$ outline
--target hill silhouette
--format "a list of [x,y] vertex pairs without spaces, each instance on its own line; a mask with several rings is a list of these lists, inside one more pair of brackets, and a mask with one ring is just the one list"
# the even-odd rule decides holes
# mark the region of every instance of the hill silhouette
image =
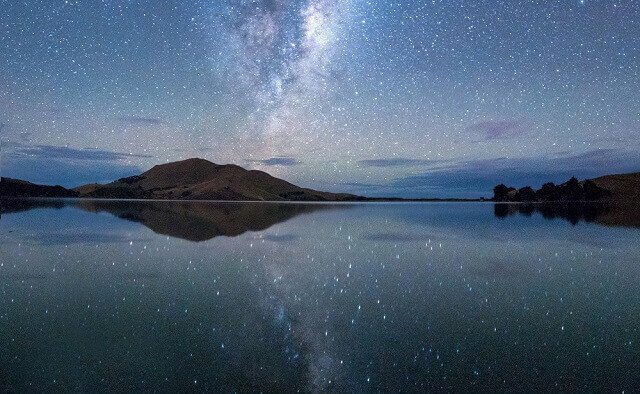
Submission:
[[638,201],[640,198],[640,172],[635,173],[619,174],[602,176],[592,180],[597,186],[610,191],[615,199],[630,201]]
[[80,194],[76,191],[67,189],[61,186],[49,186],[33,184],[33,183],[25,181],[2,177],[0,180],[0,197],[13,197],[64,198],[80,197]]
[[155,166],[142,174],[126,178],[104,185],[92,184],[79,187],[74,190],[82,197],[101,198],[158,199],[219,200],[248,201],[358,201],[366,198],[354,195],[324,192],[297,186],[258,170],[248,170],[236,165],[219,165],[203,159],[194,158]]

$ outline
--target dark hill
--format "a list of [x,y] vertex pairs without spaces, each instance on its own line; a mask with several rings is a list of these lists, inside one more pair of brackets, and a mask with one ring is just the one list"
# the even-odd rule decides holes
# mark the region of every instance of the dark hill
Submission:
[[39,185],[24,181],[8,178],[0,178],[0,197],[35,197],[58,198],[67,198],[78,197],[79,193],[75,191],[67,189],[61,186],[49,186]]
[[600,187],[610,191],[614,199],[629,201],[638,201],[640,198],[640,172],[635,173],[608,175],[593,179],[593,182]]
[[261,171],[245,169],[236,165],[220,165],[201,159],[190,159],[159,165],[139,175],[121,179],[105,185],[86,185],[75,189],[82,197],[101,198],[167,199],[214,200],[259,201],[351,201],[364,200],[365,198],[348,194],[338,194],[318,191],[297,186]]

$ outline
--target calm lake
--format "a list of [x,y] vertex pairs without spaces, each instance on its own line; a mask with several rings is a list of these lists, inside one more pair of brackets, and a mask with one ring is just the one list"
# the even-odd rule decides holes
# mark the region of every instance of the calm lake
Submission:
[[562,208],[481,203],[404,203],[320,204],[132,202],[87,201],[4,202],[0,225],[0,388],[15,391],[70,390],[223,390],[381,391],[452,390],[640,390],[640,228],[631,215],[597,208]]

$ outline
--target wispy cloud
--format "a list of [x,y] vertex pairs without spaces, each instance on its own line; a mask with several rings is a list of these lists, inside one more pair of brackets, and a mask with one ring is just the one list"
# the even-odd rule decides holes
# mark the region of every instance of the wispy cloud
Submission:
[[408,158],[380,158],[378,159],[371,159],[361,160],[358,162],[361,166],[370,167],[397,167],[418,166],[431,165],[444,162],[445,160],[416,159]]
[[470,126],[469,129],[473,131],[480,132],[485,140],[494,140],[505,139],[521,135],[531,130],[530,122],[523,120],[484,120],[486,121],[481,121]]
[[11,153],[15,155],[26,156],[43,159],[78,161],[113,162],[133,158],[148,158],[153,156],[140,154],[131,154],[97,149],[85,148],[78,149],[74,148],[46,145],[35,145],[31,146],[21,145],[17,145]]
[[150,117],[130,116],[124,116],[117,119],[120,121],[131,125],[144,126],[154,126],[161,125],[166,123],[166,121],[162,119]]
[[293,166],[301,164],[301,162],[295,158],[291,157],[274,157],[266,159],[258,160],[247,160],[247,162],[254,163],[258,163],[267,166]]

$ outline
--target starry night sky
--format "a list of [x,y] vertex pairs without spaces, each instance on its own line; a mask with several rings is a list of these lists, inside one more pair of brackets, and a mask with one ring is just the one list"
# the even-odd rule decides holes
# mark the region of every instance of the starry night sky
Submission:
[[195,157],[262,170],[303,186],[375,196],[434,197],[487,197],[495,182],[538,186],[544,181],[563,181],[571,175],[582,177],[640,170],[640,2],[632,0],[465,1],[263,0],[155,1],[151,0],[21,1],[0,1],[0,132],[2,136],[2,175],[41,183],[71,186],[137,174],[159,163]]

